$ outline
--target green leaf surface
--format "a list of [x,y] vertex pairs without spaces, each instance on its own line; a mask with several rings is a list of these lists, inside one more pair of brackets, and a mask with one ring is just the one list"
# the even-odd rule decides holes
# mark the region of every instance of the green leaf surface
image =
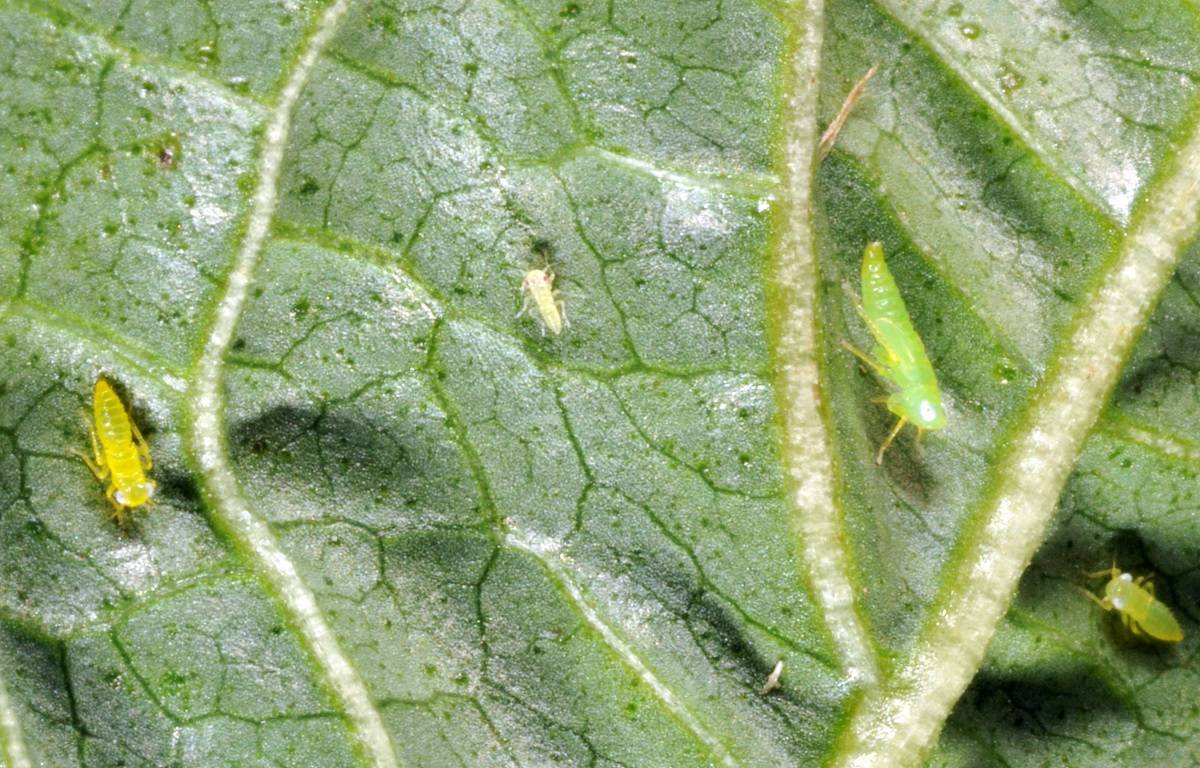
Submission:
[[[30,766],[555,766],[624,767],[1168,765],[1199,761],[1200,443],[1188,430],[1200,418],[1200,246],[1194,245],[1200,183],[1200,10],[1183,0],[1030,3],[995,0],[605,0],[0,0],[0,765]],[[870,342],[855,308],[862,246],[879,240],[942,383],[950,425],[917,445],[910,430],[875,464],[892,417],[876,402],[886,388],[840,346]],[[91,388],[101,373],[114,381],[150,443],[159,494],[122,525],[83,462]],[[1079,594],[1113,560],[1154,583],[1185,629],[1180,645],[1147,644]],[[554,337],[521,304],[524,271],[552,267],[570,325]],[[826,160],[813,151],[852,86],[873,64],[880,67]]]

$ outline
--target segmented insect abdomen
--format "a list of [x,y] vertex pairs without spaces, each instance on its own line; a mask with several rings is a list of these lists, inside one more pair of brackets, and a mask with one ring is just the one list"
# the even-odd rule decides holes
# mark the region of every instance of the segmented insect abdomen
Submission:
[[1148,634],[1161,640],[1177,642],[1183,638],[1182,629],[1169,609],[1159,601],[1151,598],[1145,614],[1145,618],[1140,623],[1144,631]]
[[107,452],[119,451],[126,446],[132,446],[132,435],[129,420],[123,404],[109,384],[102,379],[96,383],[93,405],[95,426],[98,438]]
[[901,325],[906,329],[911,329],[911,323],[896,284],[885,262],[881,242],[872,243],[865,249],[861,272],[863,304],[867,317],[872,321],[887,319]]
[[118,395],[105,380],[99,379],[95,388],[93,404],[95,427],[98,439],[102,445],[105,463],[111,474],[111,481],[118,489],[141,482],[144,478],[144,470],[136,447],[134,443],[128,414]]

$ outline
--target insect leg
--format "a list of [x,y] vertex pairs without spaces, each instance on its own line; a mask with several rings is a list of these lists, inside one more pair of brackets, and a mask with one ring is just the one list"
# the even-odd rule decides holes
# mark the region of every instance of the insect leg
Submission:
[[864,352],[847,341],[843,340],[842,345],[850,352],[856,356],[872,369],[876,374],[882,378],[887,378],[887,371],[880,363],[873,359]]
[[1076,586],[1077,589],[1090,600],[1106,611],[1111,610],[1111,606],[1101,599],[1097,597],[1091,592],[1081,587]]
[[106,497],[110,504],[112,511],[110,517],[120,525],[124,525],[127,519],[127,508],[123,505],[117,502],[115,498],[116,487],[110,487]]
[[1085,573],[1086,577],[1094,579],[1099,578],[1113,578],[1120,575],[1120,571],[1114,566],[1109,569],[1107,569],[1095,572],[1089,572]]
[[900,417],[895,426],[879,449],[876,459],[876,464],[881,466],[884,453],[894,440],[904,426],[908,421],[906,417]]
[[888,359],[892,359],[896,357],[892,351],[884,342],[885,337],[876,321],[871,319],[867,314],[865,308],[861,303],[856,303],[856,310],[874,338],[877,342],[876,352],[881,351],[887,355]]
[[560,298],[555,298],[555,304],[559,312],[563,327],[569,327],[570,324],[566,313],[565,302]]
[[152,462],[148,445],[131,416],[129,421],[133,438],[138,450],[144,471],[152,469]]
[[89,424],[88,431],[92,446],[94,458],[94,461],[85,454],[78,451],[73,451],[81,460],[82,459],[94,476],[101,482],[105,482],[110,474],[98,442],[94,429]]
[[860,317],[869,327],[874,334],[875,329],[874,325],[867,315],[864,306],[860,300],[855,303],[855,308]]
[[103,464],[97,464],[84,453],[77,451],[72,452],[85,463],[88,468],[98,481],[105,483],[109,476],[109,472]]

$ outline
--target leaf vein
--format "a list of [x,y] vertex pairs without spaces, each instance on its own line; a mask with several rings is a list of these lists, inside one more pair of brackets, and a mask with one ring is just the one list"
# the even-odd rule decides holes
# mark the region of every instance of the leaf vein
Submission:
[[[490,149],[503,159],[506,166],[560,168],[566,163],[581,156],[592,156],[649,175],[662,182],[668,182],[687,188],[718,192],[744,198],[760,199],[769,193],[779,181],[773,174],[751,172],[717,173],[697,172],[669,166],[624,152],[619,152],[593,141],[581,140],[544,157],[528,158],[511,155],[500,150],[499,143],[484,127],[478,125],[474,127],[489,144]],[[446,107],[444,100],[378,65],[360,60],[342,51],[331,51],[327,58],[348,70],[385,88],[406,91],[442,108]]]
[[249,289],[277,207],[281,170],[294,107],[325,46],[330,42],[349,6],[349,0],[336,0],[325,9],[303,47],[268,118],[259,163],[259,176],[245,233],[196,367],[188,400],[192,416],[192,448],[204,477],[214,516],[252,556],[298,628],[303,642],[340,702],[370,763],[378,768],[392,768],[399,764],[393,746],[365,685],[336,640],[312,593],[275,539],[267,523],[250,509],[229,463],[224,440],[222,381],[225,357],[247,299]]
[[534,557],[546,570],[567,594],[573,607],[593,631],[597,632],[606,644],[629,669],[633,671],[670,713],[727,768],[739,768],[723,741],[713,735],[658,677],[634,650],[587,600],[582,589],[558,562],[555,554],[536,544],[523,540],[517,531],[509,530],[502,541],[505,545]]
[[1110,407],[1103,421],[1097,429],[1104,434],[1126,443],[1132,443],[1153,453],[1184,464],[1200,463],[1200,446],[1193,441],[1180,436],[1143,423],[1138,419],[1121,411],[1115,407]]
[[168,360],[142,347],[132,340],[105,327],[68,314],[28,299],[14,299],[0,315],[0,319],[19,318],[52,331],[68,334],[77,342],[105,355],[115,354],[143,372],[162,381],[173,390],[180,391],[185,387],[186,372]]
[[1007,609],[1022,574],[1040,544],[1063,487],[1139,335],[1200,221],[1194,198],[1200,186],[1200,124],[1195,124],[1174,162],[1146,197],[1131,227],[1089,295],[1084,297],[1072,328],[1060,344],[1022,419],[1001,444],[1009,446],[995,458],[987,491],[967,523],[965,544],[944,569],[937,607],[922,629],[911,655],[882,688],[861,702],[843,733],[842,752],[833,764],[849,768],[918,765],[932,748],[948,714],[978,669],[996,626]]
[[181,77],[221,92],[226,98],[244,108],[249,108],[258,113],[264,112],[269,106],[252,95],[234,90],[227,84],[197,71],[188,69],[175,62],[120,43],[102,30],[72,13],[55,0],[45,0],[35,3],[17,0],[6,4],[52,24],[76,36],[90,38],[106,49],[109,54],[118,58],[125,64],[130,66],[160,69],[176,73]]
[[1023,122],[994,91],[969,72],[953,51],[942,45],[930,35],[923,33],[921,24],[910,18],[898,0],[874,0],[877,7],[910,36],[928,48],[958,79],[984,102],[992,113],[1000,119],[1042,163],[1073,190],[1088,206],[1103,214],[1108,220],[1116,222],[1121,220],[1120,214],[1109,204],[1045,142],[1039,140],[1030,127]]
[[798,5],[804,21],[791,33],[791,93],[784,111],[785,135],[780,165],[783,177],[773,253],[775,304],[784,308],[772,332],[772,351],[775,361],[783,429],[782,458],[793,508],[792,526],[815,597],[848,676],[854,681],[873,682],[878,675],[870,640],[855,607],[849,560],[834,499],[834,471],[827,422],[823,413],[821,378],[817,362],[821,330],[816,310],[818,280],[812,216],[812,184],[816,168],[818,84],[814,74],[820,61],[823,30],[823,0],[808,0]]

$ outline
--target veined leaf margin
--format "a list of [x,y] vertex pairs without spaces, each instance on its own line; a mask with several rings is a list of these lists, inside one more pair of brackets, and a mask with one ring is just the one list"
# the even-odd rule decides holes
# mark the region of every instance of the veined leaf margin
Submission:
[[203,350],[195,365],[187,400],[191,422],[191,449],[200,468],[213,517],[258,566],[299,631],[302,640],[344,710],[366,759],[376,768],[396,768],[399,764],[393,745],[365,685],[338,644],[313,595],[275,539],[267,523],[249,509],[231,467],[224,437],[224,398],[222,394],[225,355],[233,339],[278,202],[279,182],[294,106],[324,48],[330,43],[349,7],[350,0],[334,0],[321,15],[303,47],[268,118],[259,161],[258,179],[244,237],[227,280],[225,291],[217,305]]

